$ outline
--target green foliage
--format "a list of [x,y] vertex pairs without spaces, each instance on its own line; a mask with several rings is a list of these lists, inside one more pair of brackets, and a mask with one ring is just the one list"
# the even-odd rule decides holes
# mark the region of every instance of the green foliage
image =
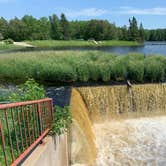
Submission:
[[3,86],[1,90],[0,88],[0,102],[7,102],[9,99],[9,97],[11,93],[11,91],[7,89],[3,89]]
[[45,82],[57,82],[66,83],[73,82],[104,81],[126,81],[124,80],[129,79],[135,82],[155,82],[164,81],[166,78],[166,56],[145,56],[142,54],[134,53],[127,55],[116,55],[108,53],[100,52],[86,51],[88,52],[63,51],[53,52],[55,51],[33,52],[21,53],[1,54],[0,57],[0,79],[11,81],[16,80],[24,81],[28,78],[33,78],[40,81]]
[[68,21],[65,15],[65,14],[62,13],[60,18],[55,14],[54,14],[48,18],[47,17],[43,17],[39,19],[36,18],[30,15],[26,15],[22,18],[20,19],[16,17],[8,21],[3,18],[0,18],[0,32],[4,38],[5,39],[10,38],[14,40],[14,41],[31,40],[49,40],[47,39],[62,40],[77,39],[81,40],[85,39],[86,40],[90,39],[101,40],[125,40],[140,41],[144,39],[143,36],[144,32],[142,24],[141,23],[140,30],[137,26],[137,22],[135,18],[134,17],[132,21],[130,21],[130,25],[128,29],[127,26],[121,27],[123,28],[118,27],[113,23],[111,23],[107,20],[99,20],[77,21]]
[[30,41],[26,42],[34,46],[41,48],[60,48],[64,49],[62,48],[79,47],[98,47],[115,46],[140,46],[141,44],[137,42],[133,41],[125,41],[111,40],[103,41],[97,44],[99,45],[97,45],[92,41],[76,40],[68,40],[70,41],[64,40],[37,40],[35,41]]
[[50,30],[51,38],[55,40],[61,39],[62,33],[61,35],[60,28],[61,30],[60,25],[60,21],[58,17],[56,17],[58,16],[54,14],[51,16],[49,16],[50,27],[51,29]]
[[65,15],[62,13],[61,15],[60,24],[61,28],[60,31],[62,35],[62,38],[60,38],[66,40],[70,39],[70,25]]
[[52,127],[51,134],[56,135],[60,135],[66,132],[67,130],[70,126],[72,122],[72,118],[71,114],[69,110],[69,107],[65,107],[63,108],[56,106],[55,109],[54,118],[54,122]]
[[129,18],[130,27],[129,25],[129,40],[136,41],[140,40],[139,39],[139,32],[136,18],[134,16],[131,21]]
[[124,81],[126,78],[126,65],[124,59],[124,57],[118,57],[113,61],[111,63],[111,68],[110,66],[111,70],[111,76],[112,80],[119,81]]
[[128,63],[127,68],[127,78],[130,80],[137,82],[143,82],[144,78],[144,63],[141,61],[135,60],[137,61],[131,61],[131,59]]
[[0,32],[4,39],[8,38],[8,32],[9,34],[8,29],[9,31],[8,27],[9,29],[8,24],[7,20],[5,20],[2,16],[0,19]]
[[18,90],[10,95],[10,101],[15,102],[25,101],[36,100],[41,99],[46,97],[44,88],[37,83],[34,79],[28,79],[24,84],[18,87],[19,90]]
[[101,80],[105,82],[110,81],[111,75],[110,65],[108,64],[101,64],[99,68],[100,70],[100,74]]
[[156,57],[148,57],[145,61],[145,80],[147,80],[151,82],[159,82],[165,80],[165,71],[163,63],[155,58]]
[[77,65],[76,71],[77,73],[77,80],[83,82],[87,82],[89,80],[90,76],[89,69],[88,68],[88,64],[86,63],[80,63],[78,64]]
[[[43,87],[39,86],[39,84],[34,81],[36,80],[32,79],[29,79],[22,85],[17,88],[19,88],[18,92],[17,89],[15,92],[7,91],[1,91],[0,95],[1,94],[4,95],[5,93],[5,98],[1,98],[1,95],[0,96],[0,102],[1,100],[1,99],[9,100],[12,102],[19,102],[24,101],[35,100],[45,98],[45,91]],[[26,142],[26,140],[21,140],[20,134],[17,135],[17,139],[16,141],[16,137],[15,132],[20,133],[20,125],[21,127],[22,133],[25,132],[27,125],[24,124],[27,122],[21,120],[19,123],[18,119],[18,115],[16,111],[20,111],[18,110],[13,108],[13,113],[12,115],[10,111],[8,111],[8,123],[10,130],[10,135],[12,140],[12,144],[14,151],[14,155],[16,159],[18,156],[18,154],[16,150],[17,144],[17,140],[18,141],[18,145],[21,150],[22,150],[21,143],[25,144]],[[3,124],[4,122],[4,126],[3,129],[6,146],[5,148],[8,158],[8,163],[10,163],[12,162],[10,152],[10,148],[9,150],[10,144],[9,137],[7,127],[6,129],[6,124],[4,121],[5,119],[3,114],[0,114],[0,119]],[[34,131],[34,124],[33,125],[30,123],[34,123],[35,118],[36,119],[32,114],[27,113],[26,116],[26,120],[29,121],[29,131],[31,134],[33,129]],[[0,161],[4,162],[4,159],[3,155],[2,148],[0,148]],[[15,123],[15,129],[13,128],[12,124]],[[0,140],[0,146],[2,143],[0,138]]]
[[110,40],[115,39],[117,38],[116,29],[115,25],[108,22],[109,21],[103,20],[90,20],[87,24],[85,33],[84,38],[86,40],[90,39],[101,40]]
[[151,30],[145,30],[145,40],[150,41],[166,41],[166,34],[165,36],[166,32],[166,29],[153,29]]
[[6,44],[14,44],[14,41],[13,40],[9,38],[9,39],[4,40],[3,42]]
[[145,38],[145,31],[143,27],[142,23],[140,24],[139,33],[139,38],[140,42],[144,42]]
[[1,32],[0,34],[0,40],[1,42],[4,38]]
[[99,80],[100,77],[99,72],[99,68],[98,64],[96,64],[92,62],[90,62],[89,64],[88,62],[88,66],[89,74],[88,72],[89,78],[90,79],[93,81],[95,81]]

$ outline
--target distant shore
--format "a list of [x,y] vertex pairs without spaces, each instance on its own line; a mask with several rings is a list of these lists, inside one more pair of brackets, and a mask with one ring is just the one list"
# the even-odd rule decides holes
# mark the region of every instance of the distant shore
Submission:
[[102,41],[88,40],[90,41],[78,40],[65,40],[67,41],[63,40],[37,40],[35,41],[27,41],[27,43],[37,47],[43,48],[58,47],[58,48],[63,47],[61,48],[66,47],[98,47],[115,46],[138,46],[142,45],[142,44],[135,41],[122,41],[114,40]]
[[51,49],[53,48],[54,50],[75,48],[86,48],[84,47],[92,48],[105,47],[122,46],[139,46],[143,45],[143,43],[139,43],[135,41],[120,41],[116,40],[100,41],[91,40],[87,41],[81,40],[36,40],[32,41],[29,41],[15,42],[12,44],[7,44],[3,42],[0,42],[0,51],[6,50],[5,51],[25,50],[31,48],[35,49],[33,50],[38,50],[43,49],[41,50],[47,49],[45,50]]

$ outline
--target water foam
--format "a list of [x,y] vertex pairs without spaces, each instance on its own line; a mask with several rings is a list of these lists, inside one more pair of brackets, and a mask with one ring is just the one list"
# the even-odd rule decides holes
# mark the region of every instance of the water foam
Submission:
[[93,124],[94,131],[96,138],[96,144],[98,151],[98,155],[96,160],[94,166],[148,166],[166,166],[166,117],[155,117],[151,118],[130,119],[124,120],[112,120],[109,122],[105,122],[101,124]]

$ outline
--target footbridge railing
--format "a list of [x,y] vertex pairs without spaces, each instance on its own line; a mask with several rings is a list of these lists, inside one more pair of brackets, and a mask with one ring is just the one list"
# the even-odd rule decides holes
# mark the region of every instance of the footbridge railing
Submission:
[[52,99],[48,98],[46,99],[39,100],[33,101],[23,102],[8,104],[4,104],[0,105],[0,166],[3,165],[7,166],[10,165],[14,166],[19,165],[20,165],[33,150],[42,140],[48,133],[50,131],[52,122],[53,120],[53,104]]

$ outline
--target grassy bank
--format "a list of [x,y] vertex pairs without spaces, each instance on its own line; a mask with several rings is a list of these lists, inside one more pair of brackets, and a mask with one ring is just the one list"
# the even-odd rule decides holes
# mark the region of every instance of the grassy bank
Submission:
[[16,80],[20,80],[25,81],[27,78],[32,77],[37,80],[41,81],[52,82],[85,82],[92,81],[94,82],[101,81],[105,82],[110,81],[114,81],[121,82],[127,79],[126,78],[138,83],[143,82],[158,82],[166,80],[166,56],[149,56],[145,57],[144,55],[135,53],[127,55],[121,56],[111,54],[102,52],[89,51],[85,52],[63,51],[57,51],[59,52],[51,51],[44,51],[42,52],[13,53],[7,54],[0,54],[0,80],[12,81]]
[[114,41],[116,40],[108,41],[102,41],[98,42],[90,41],[71,40],[70,41],[58,40],[60,41],[52,40],[45,40],[41,41],[37,40],[38,41],[30,41],[26,42],[37,47],[43,48],[56,47],[60,48],[69,47],[96,47],[117,46],[138,46],[141,45],[137,42],[129,41]]
[[13,45],[14,44],[8,44],[0,43],[0,50],[10,50],[17,49],[21,48],[21,47]]

